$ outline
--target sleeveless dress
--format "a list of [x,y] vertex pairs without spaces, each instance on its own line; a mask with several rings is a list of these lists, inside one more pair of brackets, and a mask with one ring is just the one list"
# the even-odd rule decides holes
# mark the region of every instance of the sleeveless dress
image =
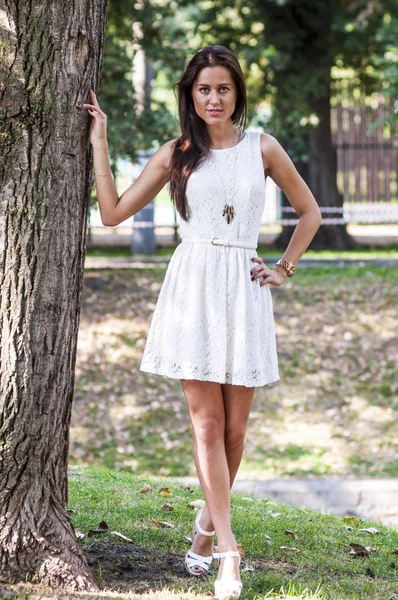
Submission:
[[[186,192],[189,218],[187,222],[181,219],[180,226],[181,241],[176,247],[169,263],[153,314],[140,367],[141,371],[159,374],[170,378],[203,380],[247,386],[261,386],[279,380],[272,297],[269,284],[260,287],[261,277],[252,282],[250,270],[259,264],[250,260],[258,255],[256,249],[265,199],[265,180],[260,143],[260,131],[247,129],[241,141],[231,148],[210,150],[210,156],[189,176]],[[215,238],[245,243],[254,248],[215,245],[209,241]],[[224,213],[225,204],[233,207],[233,218]],[[210,240],[202,243],[193,240],[198,238]]]

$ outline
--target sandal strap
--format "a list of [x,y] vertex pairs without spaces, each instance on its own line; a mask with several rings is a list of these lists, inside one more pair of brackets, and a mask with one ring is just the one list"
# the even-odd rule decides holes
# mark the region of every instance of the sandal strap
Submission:
[[227,598],[229,599],[234,598],[239,599],[243,586],[241,580],[234,580],[229,579],[225,580],[216,580],[214,583],[214,589],[216,598]]
[[187,552],[186,557],[186,562],[191,564],[188,565],[192,567],[192,563],[201,567],[207,570],[212,562],[212,555],[208,556],[203,556],[195,553],[190,550],[190,551]]
[[200,517],[203,511],[203,509],[200,509],[198,512],[196,519],[196,527],[199,532],[203,535],[208,536],[210,537],[215,535],[216,532],[214,531],[209,532],[204,530],[201,526],[199,520],[200,522]]
[[238,551],[228,551],[224,552],[217,552],[213,553],[213,557],[215,558],[234,557],[239,557],[240,559],[240,555]]

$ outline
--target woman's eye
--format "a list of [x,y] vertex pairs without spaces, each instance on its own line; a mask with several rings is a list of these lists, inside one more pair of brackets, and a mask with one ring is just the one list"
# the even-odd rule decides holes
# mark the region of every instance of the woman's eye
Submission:
[[[229,90],[229,88],[223,86],[219,89],[223,92],[228,92]],[[207,92],[208,90],[208,88],[199,88],[199,91],[202,92]]]

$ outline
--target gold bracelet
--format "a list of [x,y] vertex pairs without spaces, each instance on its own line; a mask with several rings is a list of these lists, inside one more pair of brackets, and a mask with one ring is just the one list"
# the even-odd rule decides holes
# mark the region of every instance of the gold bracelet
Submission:
[[111,171],[108,172],[103,174],[99,174],[95,173],[95,175],[99,177],[103,177],[107,176],[111,174]]
[[275,266],[279,265],[286,269],[288,277],[292,277],[294,275],[296,268],[294,264],[284,259],[279,259],[275,265]]

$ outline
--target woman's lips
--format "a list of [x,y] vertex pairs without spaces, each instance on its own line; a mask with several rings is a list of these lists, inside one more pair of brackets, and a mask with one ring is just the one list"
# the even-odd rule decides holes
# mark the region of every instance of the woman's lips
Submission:
[[223,111],[219,110],[210,110],[208,111],[211,115],[215,116],[221,113]]

